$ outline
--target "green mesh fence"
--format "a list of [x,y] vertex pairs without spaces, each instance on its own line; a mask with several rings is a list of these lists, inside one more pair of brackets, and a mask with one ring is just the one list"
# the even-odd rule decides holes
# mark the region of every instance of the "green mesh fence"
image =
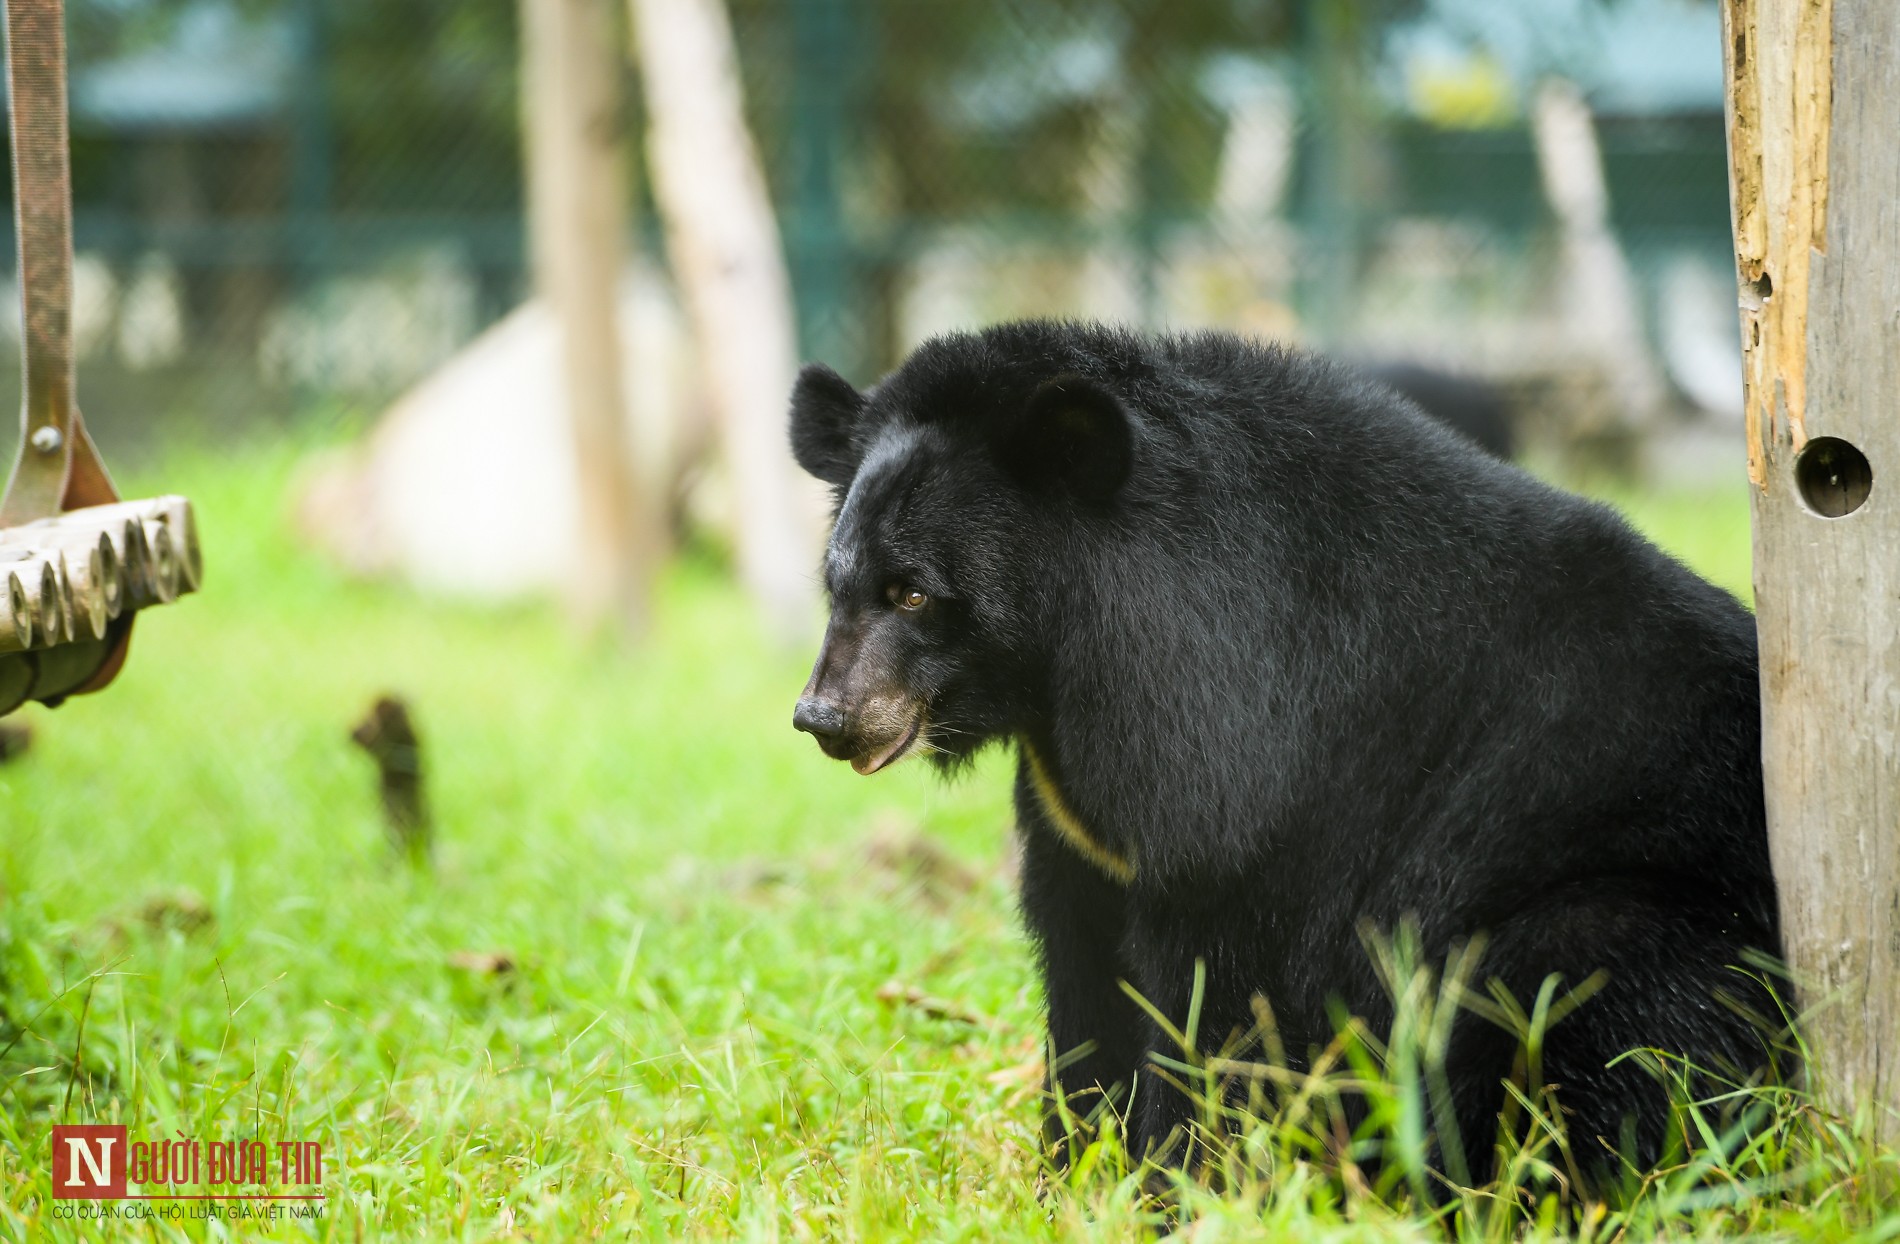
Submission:
[[[1667,356],[1679,319],[1718,339],[1729,263],[1716,8],[1703,0],[1381,3],[1368,0],[731,0],[749,110],[778,207],[806,351],[868,381],[928,332],[1019,314],[1083,315],[1153,325],[1222,324],[1358,350],[1491,362],[1514,347],[1488,325],[1520,326],[1550,304],[1557,242],[1529,117],[1538,82],[1555,73],[1577,80],[1594,106],[1615,234],[1633,272],[1643,335]],[[134,444],[177,419],[222,426],[344,405],[374,410],[516,304],[526,292],[514,0],[70,0],[82,399],[110,445]],[[660,272],[653,212],[645,206],[629,225]],[[627,133],[640,133],[639,85],[628,68]]]

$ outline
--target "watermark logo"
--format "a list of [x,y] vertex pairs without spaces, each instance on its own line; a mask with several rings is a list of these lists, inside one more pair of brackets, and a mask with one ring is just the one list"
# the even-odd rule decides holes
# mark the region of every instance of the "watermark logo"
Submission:
[[54,1209],[54,1218],[199,1219],[322,1218],[324,1153],[320,1142],[302,1140],[267,1143],[264,1139],[204,1140],[182,1136],[161,1140],[131,1139],[125,1125],[59,1125],[53,1126],[49,1158],[54,1202],[131,1202],[125,1206],[69,1206]]
[[65,1200],[109,1200],[127,1198],[128,1131],[124,1125],[54,1125],[52,1145],[52,1179],[55,1198]]

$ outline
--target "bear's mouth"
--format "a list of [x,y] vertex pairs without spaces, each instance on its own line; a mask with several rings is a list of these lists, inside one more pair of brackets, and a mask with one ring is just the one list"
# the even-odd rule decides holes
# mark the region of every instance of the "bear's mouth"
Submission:
[[851,759],[852,766],[858,774],[867,776],[888,766],[905,754],[918,740],[923,732],[925,713],[920,708],[910,721],[907,728],[890,742]]

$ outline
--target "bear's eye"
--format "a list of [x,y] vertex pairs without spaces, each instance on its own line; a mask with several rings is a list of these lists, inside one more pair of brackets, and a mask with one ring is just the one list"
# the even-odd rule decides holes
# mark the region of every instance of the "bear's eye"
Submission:
[[914,612],[923,608],[930,601],[926,593],[906,585],[895,584],[887,589],[887,595],[893,604],[904,610]]

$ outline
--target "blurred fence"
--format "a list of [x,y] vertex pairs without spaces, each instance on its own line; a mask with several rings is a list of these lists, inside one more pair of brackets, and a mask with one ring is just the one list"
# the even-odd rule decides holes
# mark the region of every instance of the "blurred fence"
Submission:
[[[1579,82],[1594,106],[1613,226],[1634,274],[1642,328],[1680,394],[1716,406],[1733,332],[1717,9],[1703,0],[1448,0],[1402,5],[1353,0],[731,0],[750,111],[778,206],[807,351],[869,380],[924,334],[1016,314],[1071,314],[1168,325],[1224,324],[1376,353],[1420,355],[1493,371],[1561,337],[1561,274],[1529,116],[1537,81],[1555,73]],[[110,448],[181,418],[219,427],[327,404],[379,405],[525,296],[515,0],[70,0],[82,401]],[[627,133],[639,135],[637,84],[628,72]],[[639,233],[657,256],[649,211]]]
[[1593,105],[1611,226],[1636,279],[1630,314],[1687,405],[1739,406],[1724,146],[1719,12],[1695,0],[1451,0],[1413,5],[1359,0],[1074,3],[1061,0],[807,0],[738,2],[739,37],[792,261],[807,349],[868,380],[928,332],[1019,314],[1081,315],[1155,325],[1229,325],[1368,354],[1406,354],[1489,372],[1564,367],[1564,273],[1530,120],[1540,83],[1553,75],[1577,82]]
[[108,446],[138,441],[173,418],[224,426],[335,399],[379,402],[445,357],[524,296],[514,0],[272,0],[70,0],[69,11],[75,212],[75,311],[83,406]]

